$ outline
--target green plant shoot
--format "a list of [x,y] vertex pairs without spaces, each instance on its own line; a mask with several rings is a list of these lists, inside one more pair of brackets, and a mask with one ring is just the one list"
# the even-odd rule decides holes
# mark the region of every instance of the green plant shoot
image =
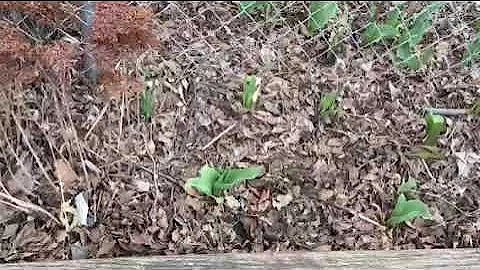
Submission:
[[441,115],[434,115],[436,114],[427,113],[426,118],[425,116],[426,126],[426,130],[427,136],[426,134],[425,142],[426,144],[431,146],[435,146],[439,137],[446,131],[446,123],[445,118]]
[[416,47],[420,43],[427,32],[430,28],[433,22],[433,14],[444,6],[447,2],[434,2],[426,7],[419,13],[414,16],[413,22],[408,29],[404,29],[398,43],[399,45],[396,55],[399,63],[405,65],[410,68],[415,69],[421,68],[431,60],[433,56],[433,50],[431,47],[427,48],[422,52],[417,51]]
[[314,34],[326,27],[329,21],[337,16],[338,10],[338,3],[334,2],[312,1],[309,8],[310,16],[308,24],[308,28],[310,33]]
[[[369,23],[366,29],[363,33],[363,39],[365,44],[369,45],[383,41],[389,41],[395,38],[400,35],[401,17],[401,12],[405,4],[397,4],[394,9],[387,14],[387,18],[384,24],[379,23],[374,21]],[[372,18],[374,18],[376,13],[376,5],[373,11]]]
[[257,84],[257,80],[255,75],[247,75],[244,79],[243,84],[243,88],[242,103],[245,108],[249,110],[253,109],[254,106],[257,100],[259,94],[258,91]]
[[415,179],[410,177],[408,181],[401,184],[398,190],[398,193],[406,193],[413,192],[417,190],[417,183]]
[[466,51],[463,56],[462,61],[462,63],[466,66],[471,66],[472,64],[480,59],[480,34],[477,34],[477,35],[474,40],[467,44],[466,47]]
[[472,115],[476,116],[480,116],[480,99],[476,99],[473,103],[472,107],[469,109],[469,113]]
[[337,99],[338,95],[335,93],[329,93],[322,95],[320,103],[320,116],[323,117],[332,117],[336,116],[339,110],[338,107]]
[[200,169],[200,176],[196,178],[188,179],[185,185],[185,189],[189,194],[193,191],[199,192],[200,194],[214,198],[218,202],[223,202],[223,192],[231,189],[235,186],[241,184],[243,181],[256,179],[263,174],[263,169],[260,167],[255,167],[231,169],[216,168],[205,165]]
[[150,121],[153,114],[155,102],[154,90],[148,87],[146,87],[144,91],[143,91],[141,95],[140,106],[141,113],[144,117],[146,121]]
[[387,222],[388,226],[394,227],[406,221],[410,221],[416,218],[431,219],[432,216],[427,205],[418,199],[408,200],[402,192],[399,196],[395,206]]
[[403,13],[404,3],[398,4],[393,10],[388,13],[385,23],[380,23],[375,21],[370,22],[363,34],[363,42],[370,45],[382,41],[392,41],[396,50],[392,55],[394,62],[412,69],[422,68],[433,59],[433,49],[428,47],[420,51],[416,46],[421,42],[433,23],[433,14],[444,6],[447,2],[435,2],[425,7],[422,11],[414,15],[413,19],[407,20]]
[[250,13],[255,11],[258,10],[264,9],[270,5],[272,4],[270,2],[262,1],[240,1],[240,12],[243,13],[247,12]]

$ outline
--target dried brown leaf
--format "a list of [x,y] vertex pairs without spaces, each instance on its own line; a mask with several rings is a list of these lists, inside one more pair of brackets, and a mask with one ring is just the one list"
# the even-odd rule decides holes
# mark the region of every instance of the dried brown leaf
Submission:
[[63,160],[56,160],[54,164],[56,177],[61,181],[62,181],[64,189],[67,190],[72,187],[74,183],[78,178],[77,174],[75,172],[72,168],[69,163]]

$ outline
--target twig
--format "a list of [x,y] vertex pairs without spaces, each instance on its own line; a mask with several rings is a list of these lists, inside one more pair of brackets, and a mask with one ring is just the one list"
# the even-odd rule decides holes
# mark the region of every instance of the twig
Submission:
[[236,125],[236,123],[234,123],[231,125],[214,138],[207,144],[203,147],[201,149],[202,151],[205,150],[213,144],[223,136],[233,129]]
[[54,189],[54,190],[58,190],[54,183],[53,181],[48,174],[40,159],[33,148],[29,141],[27,136],[24,130],[21,126],[14,112],[12,111],[11,110],[11,114],[14,121],[22,136],[23,140],[33,157],[40,169],[45,178],[47,179],[49,183]]
[[105,105],[100,114],[95,121],[92,126],[88,131],[84,138],[84,140],[87,140],[89,136],[94,129],[105,113],[108,107],[110,102],[108,100]]
[[439,108],[426,108],[425,111],[433,114],[437,114],[441,115],[450,116],[465,115],[469,114],[469,110],[467,109],[457,109]]
[[[5,194],[6,193],[0,193],[0,198],[2,198],[8,200],[13,203],[16,208],[20,210],[24,211],[27,209],[36,211],[42,213],[46,215],[53,220],[58,224],[61,224],[59,220],[56,218],[50,213],[41,207],[32,203],[26,202],[13,197],[13,196]],[[14,206],[11,204],[6,204],[12,206]],[[2,201],[0,200],[0,202],[4,202]]]
[[122,140],[123,124],[124,113],[125,107],[125,94],[126,93],[122,92],[122,98],[120,114],[119,125],[119,132],[117,144],[117,148],[120,149],[120,145]]
[[436,179],[431,172],[425,160],[423,159],[421,159],[421,161],[426,170],[426,171],[428,175],[431,179],[432,180],[435,182],[437,181]]
[[[333,206],[334,206],[341,209],[346,211],[353,215],[357,216],[361,219],[376,226],[382,230],[387,230],[387,228],[379,223],[363,215],[363,214],[356,211],[352,209],[338,205],[334,203],[333,202]],[[327,201],[326,203],[328,203]]]

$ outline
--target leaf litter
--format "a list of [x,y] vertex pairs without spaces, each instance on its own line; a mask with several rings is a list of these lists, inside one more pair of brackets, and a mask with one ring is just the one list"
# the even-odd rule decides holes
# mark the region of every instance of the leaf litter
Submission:
[[[478,119],[468,118],[440,140],[435,148],[422,145],[425,122],[419,112],[433,103],[440,107],[462,108],[478,95],[476,87],[470,84],[471,71],[455,68],[444,73],[444,67],[456,62],[458,55],[449,51],[435,66],[416,77],[392,67],[388,59],[372,59],[379,53],[370,47],[360,54],[352,44],[347,44],[345,54],[337,54],[341,68],[333,67],[323,56],[327,43],[281,27],[262,28],[262,32],[252,32],[251,21],[243,16],[231,21],[239,10],[236,3],[186,2],[165,10],[160,20],[168,33],[164,39],[164,49],[148,55],[143,68],[153,70],[152,96],[145,96],[143,106],[138,98],[107,100],[100,94],[77,85],[59,97],[53,86],[47,84],[24,90],[25,105],[16,100],[0,110],[0,122],[16,155],[4,148],[3,133],[0,142],[0,174],[8,184],[12,174],[32,194],[11,193],[26,202],[34,202],[57,217],[61,211],[62,196],[48,185],[40,166],[64,184],[68,202],[73,198],[69,211],[79,207],[78,224],[85,224],[85,210],[96,217],[90,226],[74,226],[67,233],[64,227],[33,211],[27,212],[1,204],[0,231],[3,236],[0,253],[3,261],[71,259],[73,250],[76,257],[108,257],[243,251],[247,252],[299,250],[337,250],[478,247],[480,239],[477,228],[480,167],[478,163]],[[225,194],[225,205],[187,195],[184,188],[187,177],[195,177],[205,162],[223,168],[245,168],[249,166],[262,166],[265,172],[256,179],[237,186]],[[393,229],[383,229],[398,200],[398,188],[409,178],[417,179],[420,189],[411,200],[419,199],[431,209],[432,221],[418,219]],[[243,112],[241,74],[256,74],[266,84],[249,115]],[[323,93],[337,93],[343,113],[333,122],[315,121],[321,109],[318,105]],[[20,172],[15,159],[32,155],[21,141],[18,127],[6,116],[15,113],[43,164],[23,160],[28,173]],[[41,108],[42,123],[35,125],[26,108]],[[219,30],[206,41],[193,38],[209,29]],[[220,137],[207,148],[201,149],[233,124],[237,127]],[[333,15],[329,15],[319,22],[329,30]],[[453,34],[445,42],[456,42],[465,38],[459,34]],[[213,5],[232,5],[215,10],[215,17],[209,13]],[[77,194],[89,194],[88,198],[75,204]],[[414,185],[405,185],[402,190],[410,190]],[[425,208],[413,206],[420,214]],[[62,130],[69,130],[69,136],[64,136]],[[101,115],[107,101],[108,109]],[[97,119],[96,128],[89,131]],[[210,187],[204,191],[214,194]]]

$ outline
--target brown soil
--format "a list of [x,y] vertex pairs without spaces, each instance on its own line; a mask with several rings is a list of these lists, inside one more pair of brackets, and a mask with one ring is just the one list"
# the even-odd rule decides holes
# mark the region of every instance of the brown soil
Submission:
[[[0,203],[0,257],[3,262],[165,254],[307,250],[397,249],[467,247],[480,247],[480,123],[477,117],[465,116],[449,117],[449,129],[439,142],[447,158],[428,162],[408,155],[412,147],[420,145],[424,135],[423,108],[428,107],[467,108],[480,94],[478,69],[459,65],[467,32],[454,29],[478,16],[466,12],[476,3],[455,3],[436,19],[434,28],[427,38],[437,51],[434,65],[424,71],[410,72],[392,65],[385,46],[359,48],[358,33],[351,35],[333,54],[324,34],[306,38],[299,26],[303,6],[298,2],[289,9],[282,10],[283,21],[267,24],[262,15],[238,15],[238,3],[184,2],[158,6],[157,34],[162,40],[162,50],[150,49],[140,59],[140,68],[151,71],[157,100],[152,121],[147,123],[139,113],[139,101],[134,97],[106,98],[103,94],[74,83],[72,87],[62,87],[46,82],[22,89],[9,88],[0,90],[0,177],[4,187],[0,200],[12,203],[8,194],[21,201],[15,207]],[[188,196],[182,188],[186,179],[196,176],[200,167],[207,163],[219,166],[262,165],[266,172],[264,176],[232,190],[225,204],[219,205],[212,201]],[[386,227],[385,223],[394,205],[398,186],[411,176],[419,181],[419,198],[428,204],[434,216],[432,221],[417,220],[395,229]],[[87,195],[92,224],[67,230],[59,223],[62,194],[68,201],[80,192]],[[241,107],[241,88],[243,75],[254,71],[262,81],[261,96],[254,112],[248,112]],[[318,104],[321,94],[332,91],[340,94],[343,113],[331,122],[326,122],[318,116]],[[351,2],[349,23],[356,31],[367,19],[365,3]],[[201,149],[231,125],[236,125],[206,149]],[[53,215],[58,221],[41,212],[38,207]]]

